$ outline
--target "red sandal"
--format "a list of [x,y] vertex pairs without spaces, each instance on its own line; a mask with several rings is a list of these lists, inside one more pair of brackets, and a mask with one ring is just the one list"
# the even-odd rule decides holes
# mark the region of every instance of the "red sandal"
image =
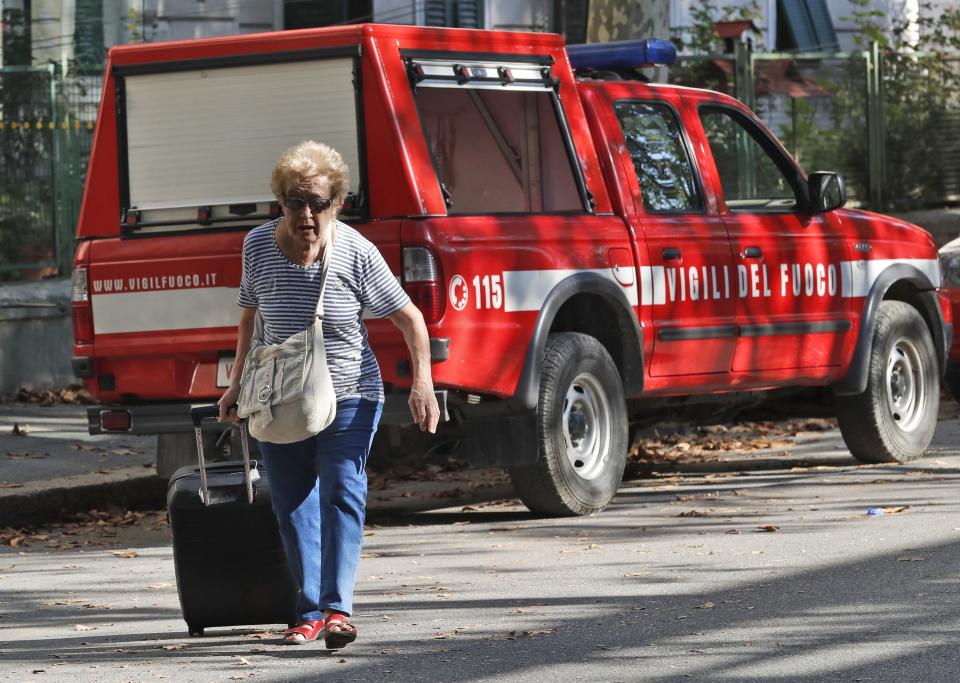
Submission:
[[324,629],[324,619],[304,621],[296,626],[283,631],[282,644],[297,645],[310,641],[316,640]]
[[324,636],[325,646],[329,649],[339,649],[356,640],[358,633],[357,629],[350,621],[347,615],[339,613],[332,613],[326,618],[326,622],[324,628]]

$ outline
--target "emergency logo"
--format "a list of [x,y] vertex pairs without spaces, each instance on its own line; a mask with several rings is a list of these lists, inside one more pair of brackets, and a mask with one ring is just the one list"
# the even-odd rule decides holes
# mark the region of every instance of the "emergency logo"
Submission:
[[467,307],[469,296],[469,289],[466,281],[460,274],[452,276],[449,287],[449,299],[452,306],[455,310],[460,311]]

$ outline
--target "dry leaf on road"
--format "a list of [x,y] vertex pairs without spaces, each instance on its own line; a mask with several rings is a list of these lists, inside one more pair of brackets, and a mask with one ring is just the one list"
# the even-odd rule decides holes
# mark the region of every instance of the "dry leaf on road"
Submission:
[[709,601],[698,607],[698,609],[714,609],[716,606],[715,602]]
[[124,550],[112,551],[112,555],[119,558],[135,558],[139,556],[135,550],[130,549]]
[[7,451],[6,455],[8,459],[41,459],[49,457],[49,453],[37,453],[25,451],[19,452]]
[[915,556],[904,556],[896,558],[898,562],[921,562],[925,560],[925,557]]
[[775,532],[779,531],[780,527],[772,524],[767,524],[769,525],[764,525],[758,526],[758,531],[765,532]]
[[176,651],[188,648],[191,646],[187,643],[175,643],[173,644],[161,645],[160,648],[164,650],[171,651]]

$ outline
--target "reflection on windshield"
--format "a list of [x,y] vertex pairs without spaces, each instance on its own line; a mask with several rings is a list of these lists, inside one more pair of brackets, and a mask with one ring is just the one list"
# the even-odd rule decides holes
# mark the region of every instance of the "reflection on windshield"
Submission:
[[674,115],[668,107],[656,104],[635,102],[621,102],[615,106],[628,149],[638,177],[645,207],[652,212],[678,212],[699,210],[700,206],[692,171]]

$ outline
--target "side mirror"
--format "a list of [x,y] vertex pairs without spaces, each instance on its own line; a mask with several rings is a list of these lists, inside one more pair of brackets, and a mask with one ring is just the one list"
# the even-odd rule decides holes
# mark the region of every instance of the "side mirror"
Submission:
[[833,210],[844,206],[847,200],[845,182],[842,175],[832,172],[813,172],[808,177],[809,210],[813,213],[821,213]]

